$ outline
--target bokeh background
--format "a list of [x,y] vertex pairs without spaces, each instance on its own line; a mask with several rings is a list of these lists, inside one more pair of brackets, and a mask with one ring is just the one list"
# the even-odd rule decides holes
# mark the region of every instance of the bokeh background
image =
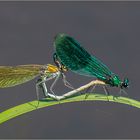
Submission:
[[[139,84],[140,72],[140,63],[139,65],[140,56],[140,2],[98,2],[94,1],[88,2],[68,2],[0,2],[0,65],[9,65],[34,64],[44,64],[53,63],[52,55],[54,51],[53,44],[54,36],[58,33],[66,33],[78,40],[85,48],[89,52],[97,57],[101,60],[115,73],[119,75],[121,79],[127,76],[130,80],[130,86],[127,92],[129,97],[135,99],[140,100],[140,88]],[[63,104],[37,110],[23,115],[6,122],[0,125],[0,138],[140,138],[140,110],[136,108],[126,105],[108,102],[83,102]],[[36,79],[30,82],[12,88],[0,89],[0,111],[3,111],[11,107],[36,99],[36,94],[35,87]],[[94,79],[92,78],[78,75],[72,72],[68,72],[66,75],[69,81],[76,87],[78,87],[87,83]],[[68,91],[60,79],[55,88],[55,93],[60,95]],[[120,90],[116,88],[109,88],[111,94],[116,95]],[[94,91],[104,94],[103,88],[99,87]],[[46,85],[50,86],[51,82]]]

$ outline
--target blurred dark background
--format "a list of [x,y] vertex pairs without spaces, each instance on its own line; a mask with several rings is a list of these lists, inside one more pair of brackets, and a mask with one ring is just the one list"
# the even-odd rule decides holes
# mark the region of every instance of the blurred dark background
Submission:
[[[139,84],[140,72],[140,63],[139,65],[140,53],[140,2],[0,2],[0,65],[42,64],[53,63],[52,55],[54,51],[53,44],[53,38],[58,33],[66,33],[78,40],[85,48],[89,52],[101,60],[115,73],[119,75],[121,79],[127,76],[130,80],[130,86],[127,92],[129,97],[135,99],[140,100]],[[23,115],[6,122],[0,125],[0,138],[140,138],[140,111],[139,109],[122,104],[107,102],[83,102],[63,104],[37,110]],[[3,111],[14,106],[37,99],[36,98],[35,84],[36,80],[12,88],[0,89],[0,111]],[[92,78],[78,75],[72,72],[68,72],[66,75],[69,81],[76,87],[78,87],[87,83],[94,79]],[[55,88],[55,93],[59,95],[68,91],[60,80]],[[109,88],[111,94],[116,95],[120,89],[113,88]],[[104,93],[103,89],[100,87],[96,88],[96,92]],[[48,86],[51,84],[49,81]]]

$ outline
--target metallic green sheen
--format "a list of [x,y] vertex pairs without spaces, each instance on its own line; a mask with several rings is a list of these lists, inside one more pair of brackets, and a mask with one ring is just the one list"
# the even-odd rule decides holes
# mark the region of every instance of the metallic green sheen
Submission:
[[122,83],[118,76],[111,72],[107,66],[105,65],[98,59],[94,56],[89,54],[83,47],[83,46],[74,39],[66,34],[60,33],[55,37],[54,44],[55,50],[58,57],[61,63],[66,66],[66,67],[72,71],[77,73],[81,75],[96,77],[100,80],[104,81],[105,83],[110,85],[113,86],[117,86],[117,87],[121,86]]

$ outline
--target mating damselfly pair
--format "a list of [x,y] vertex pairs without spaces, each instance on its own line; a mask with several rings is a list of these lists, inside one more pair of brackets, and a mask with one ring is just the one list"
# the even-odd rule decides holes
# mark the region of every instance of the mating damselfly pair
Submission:
[[126,77],[122,82],[119,77],[115,74],[105,65],[98,59],[94,56],[89,54],[75,39],[65,34],[61,33],[57,35],[56,35],[54,39],[54,43],[55,53],[52,55],[54,59],[56,66],[50,64],[46,65],[38,65],[34,64],[30,65],[8,66],[0,66],[0,88],[5,88],[15,86],[24,83],[33,79],[38,76],[40,77],[36,84],[37,94],[38,99],[39,99],[38,94],[38,90],[40,87],[43,89],[43,93],[47,96],[51,95],[48,91],[45,82],[47,81],[55,78],[54,82],[53,83],[50,88],[51,94],[55,95],[52,89],[57,80],[62,76],[63,81],[66,86],[73,89],[73,86],[67,81],[65,76],[64,73],[69,70],[81,75],[93,77],[97,78],[98,81],[104,83],[105,86],[103,86],[106,93],[108,94],[106,87],[107,86],[118,87],[121,89],[127,88],[129,83],[129,81]]

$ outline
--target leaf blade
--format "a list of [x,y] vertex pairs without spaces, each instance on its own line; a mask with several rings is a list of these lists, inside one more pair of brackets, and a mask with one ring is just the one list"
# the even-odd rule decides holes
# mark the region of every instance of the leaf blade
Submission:
[[9,120],[26,113],[42,108],[64,103],[74,102],[87,101],[107,101],[108,103],[108,100],[112,102],[121,103],[121,104],[125,104],[135,107],[140,108],[140,101],[139,101],[132,99],[124,97],[119,97],[111,96],[113,95],[108,96],[101,94],[90,94],[88,98],[86,99],[85,100],[85,95],[80,95],[66,99],[63,100],[59,102],[49,98],[47,99],[45,99],[41,101],[39,101],[39,105],[37,109],[36,107],[38,103],[38,101],[37,100],[25,103],[11,108],[7,110],[0,113],[0,124],[1,124]]

